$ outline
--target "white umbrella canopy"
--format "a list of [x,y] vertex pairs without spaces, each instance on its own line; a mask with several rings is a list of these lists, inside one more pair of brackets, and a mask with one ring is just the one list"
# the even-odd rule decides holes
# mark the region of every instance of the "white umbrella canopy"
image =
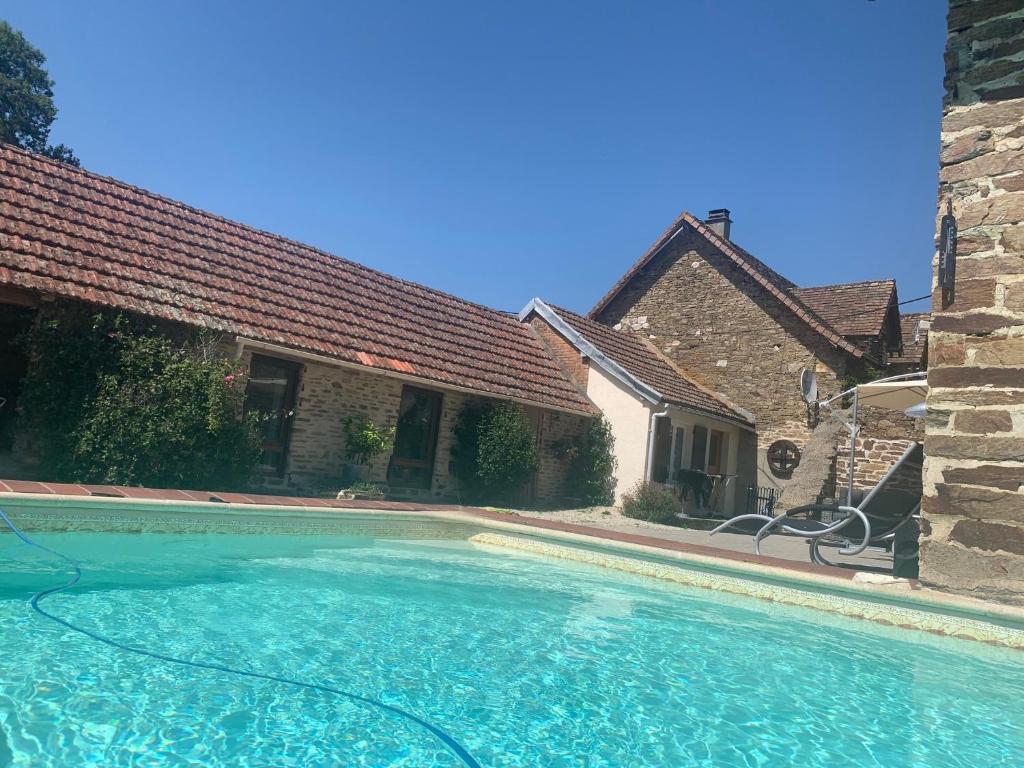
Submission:
[[874,382],[863,384],[857,386],[857,394],[860,405],[865,406],[879,407],[901,412],[924,403],[928,389],[927,380],[917,380],[891,381]]

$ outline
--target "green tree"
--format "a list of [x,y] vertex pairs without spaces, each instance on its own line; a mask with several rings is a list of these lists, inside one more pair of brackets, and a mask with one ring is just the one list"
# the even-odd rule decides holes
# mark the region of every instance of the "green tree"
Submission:
[[454,430],[456,441],[453,451],[456,472],[469,501],[514,503],[538,467],[539,458],[535,440],[527,417],[522,407],[510,402],[499,403],[487,400],[473,400],[466,404],[459,415]]
[[614,439],[609,422],[602,416],[597,416],[589,421],[583,433],[578,439],[556,447],[570,460],[566,486],[569,496],[589,505],[610,505],[614,503],[614,492],[616,484],[615,471],[617,464],[614,452]]
[[50,131],[58,112],[53,100],[53,82],[44,68],[45,56],[6,22],[0,21],[0,140],[78,166],[79,162],[70,148],[62,144],[52,146],[48,143]]

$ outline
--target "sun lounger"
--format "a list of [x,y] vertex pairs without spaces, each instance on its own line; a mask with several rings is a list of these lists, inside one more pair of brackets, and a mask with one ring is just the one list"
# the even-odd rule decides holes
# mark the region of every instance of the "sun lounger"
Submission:
[[922,495],[923,450],[921,444],[914,442],[879,482],[859,499],[853,498],[838,502],[806,505],[789,510],[775,517],[761,514],[747,514],[736,516],[711,531],[710,535],[757,520],[760,526],[754,536],[754,551],[760,555],[760,542],[769,535],[782,532],[808,539],[810,557],[813,562],[824,565],[835,565],[822,555],[821,547],[837,545],[839,554],[850,556],[860,554],[871,545],[894,549],[894,573],[899,576],[916,577],[917,561],[917,538],[915,534]]

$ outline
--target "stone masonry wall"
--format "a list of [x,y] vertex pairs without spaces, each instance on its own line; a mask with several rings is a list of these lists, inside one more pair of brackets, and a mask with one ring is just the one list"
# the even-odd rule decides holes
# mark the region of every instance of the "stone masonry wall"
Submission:
[[949,7],[946,59],[946,94],[941,135],[939,217],[951,200],[959,231],[956,289],[952,296],[935,295],[929,343],[929,385],[921,581],[938,588],[1024,604],[1024,4],[1018,0],[953,0]]
[[[681,233],[607,306],[598,319],[604,323],[646,333],[661,350],[702,383],[754,414],[756,418],[758,462],[763,465],[766,448],[776,439],[788,439],[802,447],[811,434],[808,408],[799,395],[799,372],[806,367],[816,371],[821,395],[836,393],[847,366],[846,354],[836,350],[744,273],[740,275],[730,261],[704,239],[691,233]],[[778,487],[785,487],[786,478],[768,479]],[[758,482],[767,483],[764,474]]]
[[[867,407],[862,409],[859,418],[862,431],[855,444],[855,465],[854,486],[867,489],[876,485],[891,467],[902,455],[913,441],[924,442],[924,424],[919,420],[915,420],[891,410]],[[840,438],[840,445],[836,462],[836,482],[839,490],[845,487],[848,475],[849,433],[844,431]]]
[[[279,480],[267,478],[267,486],[315,495],[340,489],[342,467],[345,461],[345,439],[343,420],[348,416],[366,416],[380,426],[391,427],[397,425],[403,380],[342,367],[306,362],[302,366],[285,477]],[[539,468],[535,481],[536,503],[548,505],[557,503],[564,489],[566,465],[550,451],[550,444],[561,437],[582,432],[586,417],[535,408],[526,408],[538,431],[537,437],[541,447]],[[459,502],[459,487],[451,468],[451,451],[454,440],[453,427],[463,406],[472,395],[438,388],[443,394],[431,489],[395,489],[395,493],[413,500]],[[390,454],[374,457],[368,469],[367,481],[385,483]],[[243,362],[248,364],[251,353],[243,355]]]
[[535,485],[536,503],[540,506],[551,506],[565,495],[566,478],[568,469],[568,461],[555,454],[554,445],[561,440],[581,435],[586,425],[587,417],[552,411],[541,411],[538,427],[540,465],[536,476]]

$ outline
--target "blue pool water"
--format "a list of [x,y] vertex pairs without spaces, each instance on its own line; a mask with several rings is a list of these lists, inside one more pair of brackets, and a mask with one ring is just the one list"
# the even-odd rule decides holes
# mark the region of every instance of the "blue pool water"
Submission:
[[[371,538],[354,535],[292,535],[33,533],[33,539],[80,560],[85,576],[75,589],[46,598],[44,608],[93,632],[172,656],[239,667],[349,690],[414,713],[450,733],[484,766],[660,766],[953,767],[1024,766],[1024,655],[670,584],[591,567],[478,547],[466,541]],[[166,663],[110,648],[40,617],[27,604],[34,591],[65,581],[67,566],[4,535],[0,546],[0,766],[459,766],[459,759],[426,729],[381,710],[319,691]]]

